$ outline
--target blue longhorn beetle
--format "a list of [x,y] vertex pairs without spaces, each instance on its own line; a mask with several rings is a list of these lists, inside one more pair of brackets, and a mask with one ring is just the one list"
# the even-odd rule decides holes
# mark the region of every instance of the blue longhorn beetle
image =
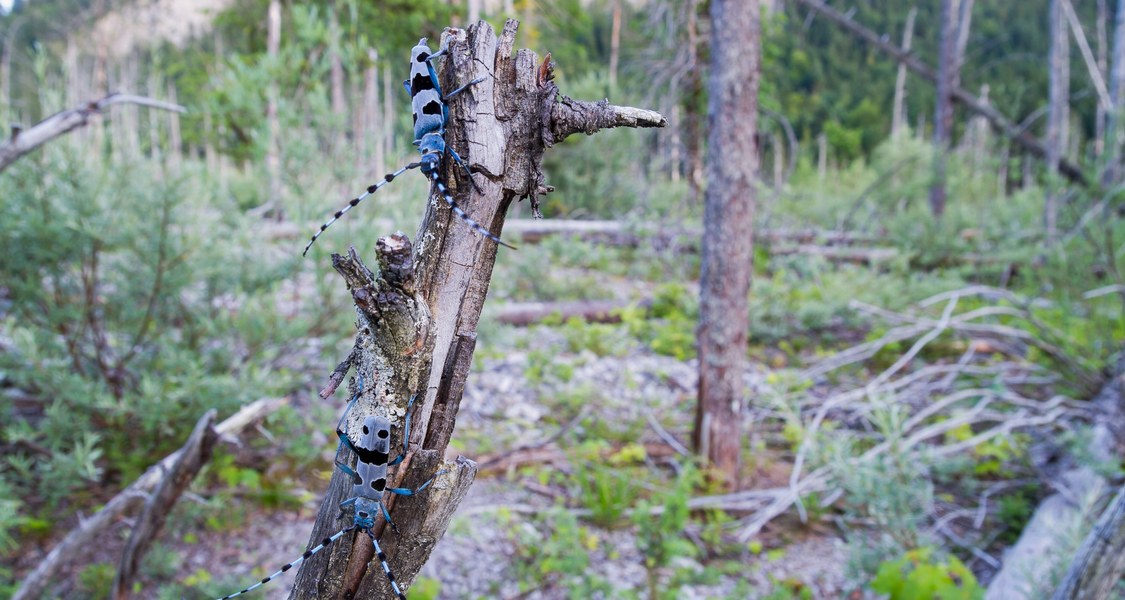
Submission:
[[283,574],[326,547],[350,531],[359,530],[370,538],[385,574],[398,600],[406,600],[406,595],[402,591],[372,530],[377,516],[381,514],[396,532],[397,527],[391,518],[382,497],[387,493],[408,496],[423,492],[443,471],[439,472],[416,489],[386,487],[388,467],[397,465],[404,460],[408,445],[410,426],[410,410],[415,399],[413,395],[407,406],[404,424],[402,453],[389,461],[391,422],[385,417],[370,415],[365,418],[362,427],[363,436],[354,442],[344,430],[345,422],[362,392],[363,383],[362,376],[358,382],[358,390],[349,403],[337,426],[336,431],[340,441],[339,447],[348,447],[358,456],[355,470],[337,458],[335,462],[336,466],[353,480],[353,496],[340,503],[341,517],[350,506],[353,510],[353,524],[324,539],[319,545],[306,551],[301,557],[285,565],[271,575],[240,591],[219,599],[226,600],[247,593],[267,583]]
[[466,163],[453,148],[445,143],[444,136],[449,120],[448,100],[485,79],[477,78],[444,96],[432,60],[446,54],[446,49],[432,54],[425,37],[421,39],[411,52],[410,79],[403,82],[412,99],[412,112],[414,127],[414,142],[421,154],[420,160],[409,164],[392,173],[385,175],[383,181],[370,185],[364,193],[350,200],[348,204],[336,212],[311,238],[303,251],[304,256],[321,234],[331,225],[364,199],[409,169],[420,168],[421,172],[432,181],[454,213],[475,231],[501,245],[514,249],[512,245],[506,243],[470,217],[458,206],[440,176],[441,158],[448,153],[456,163],[465,170],[472,185],[480,193],[480,189],[472,178],[472,172]]

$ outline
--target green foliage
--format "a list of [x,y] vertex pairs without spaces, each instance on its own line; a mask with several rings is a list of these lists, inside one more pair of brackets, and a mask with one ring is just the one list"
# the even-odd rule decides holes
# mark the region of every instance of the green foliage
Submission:
[[78,585],[84,597],[90,600],[102,600],[110,597],[113,584],[117,571],[116,565],[109,563],[93,563],[83,568],[78,577]]
[[[11,343],[11,351],[0,354],[0,365],[9,383],[31,397],[34,417],[9,419],[0,431],[0,441],[15,448],[0,464],[0,475],[15,495],[35,498],[49,508],[86,499],[105,480],[133,480],[158,457],[179,446],[201,414],[213,406],[226,414],[247,401],[287,388],[290,378],[268,366],[282,344],[306,331],[302,319],[284,321],[274,312],[277,269],[257,261],[255,270],[246,268],[253,258],[238,247],[240,220],[225,224],[199,211],[200,205],[222,205],[186,176],[168,177],[150,164],[106,163],[88,159],[69,144],[49,146],[37,160],[15,164],[0,181],[0,217],[7,224],[0,233],[0,242],[10,249],[0,260],[0,274],[11,304],[0,330]],[[6,532],[24,516],[18,515],[0,524]],[[255,311],[238,310],[232,304],[254,304]],[[136,453],[136,440],[144,440],[146,452]],[[9,413],[8,399],[2,399],[0,408]]]
[[771,592],[761,598],[764,600],[812,600],[813,596],[813,590],[799,579],[783,579],[779,580],[771,577]]
[[[674,576],[666,581],[662,590],[661,581],[661,571],[671,566],[674,559],[681,557],[692,557],[696,555],[696,546],[683,536],[690,514],[688,503],[694,491],[702,482],[702,472],[689,463],[683,465],[675,481],[653,500],[640,501],[633,513],[632,520],[637,529],[636,544],[644,558],[644,565],[648,574],[648,587],[650,600],[679,597],[679,588],[683,582],[682,576]],[[653,510],[658,507],[662,508],[659,514],[653,515]]]
[[916,456],[891,452],[859,465],[841,467],[837,475],[839,482],[845,490],[849,509],[868,518],[879,531],[885,532],[904,549],[918,548],[924,541],[920,528],[930,512],[933,502],[933,485],[926,473],[924,463]]
[[[891,106],[898,65],[870,44],[857,43],[854,35],[824,18],[810,18],[800,4],[787,4],[763,25],[762,104],[788,116],[808,155],[815,153],[815,139],[822,131],[828,135],[830,156],[845,162],[869,154],[890,130]],[[988,60],[967,60],[974,68],[963,68],[961,86],[968,90],[977,90],[986,82],[990,87],[989,100],[1000,112],[1019,122],[1037,108],[1046,94],[1046,70],[1042,66],[1049,42],[1042,18],[1048,8],[1045,0],[1027,3],[987,3],[975,6],[968,44],[968,56],[992,57]],[[896,0],[875,0],[848,7],[851,20],[888,37],[893,44],[900,43],[909,9],[918,9],[911,52],[927,64],[936,68],[940,28],[925,25],[939,22],[939,3],[912,5]],[[934,87],[910,82],[905,106],[912,126],[916,115],[933,114]],[[1084,99],[1075,103],[1086,134],[1091,131],[1093,100]],[[1078,7],[1083,22],[1094,22],[1093,7]]]
[[938,561],[934,549],[926,547],[909,551],[900,559],[883,563],[870,587],[875,591],[889,596],[889,600],[978,600],[984,598],[984,589],[977,582],[972,572],[954,556]]
[[578,317],[571,317],[565,324],[562,330],[567,343],[567,347],[570,352],[577,353],[584,351],[589,351],[599,357],[612,356],[624,356],[629,350],[624,329],[619,326],[611,324],[589,323]]
[[12,532],[20,529],[28,523],[28,518],[20,513],[24,502],[17,496],[14,488],[3,474],[0,474],[0,557],[16,549],[18,544]]
[[439,580],[427,577],[417,577],[414,581],[410,588],[410,596],[422,600],[435,600],[440,597],[442,585]]
[[1016,490],[1014,493],[1001,496],[997,501],[997,512],[996,519],[1003,528],[1000,538],[1007,543],[1015,543],[1018,539],[1024,528],[1033,515],[1037,504],[1038,497],[1035,486],[1027,486]]
[[612,590],[609,582],[593,573],[591,568],[591,553],[599,547],[601,542],[597,535],[585,527],[580,526],[576,518],[563,508],[546,513],[534,527],[515,528],[516,558],[515,564],[522,587],[529,584],[539,588],[543,579],[564,589],[567,598],[574,600],[609,595]]
[[572,379],[574,374],[574,366],[556,353],[546,350],[535,349],[528,353],[528,364],[524,371],[525,378],[531,383],[536,385],[545,383],[554,382],[566,383]]
[[651,349],[658,354],[675,357],[680,360],[686,360],[695,356],[695,330],[698,320],[698,299],[688,293],[686,286],[678,283],[667,283],[660,285],[654,292],[653,303],[647,314],[642,308],[633,308],[622,311],[622,322],[633,336],[648,344]]
[[609,528],[618,525],[626,510],[632,507],[639,495],[638,477],[642,472],[636,468],[622,468],[617,465],[605,463],[602,456],[608,447],[603,441],[584,442],[573,452],[571,461],[575,474],[568,480],[573,484],[568,486],[578,491],[579,502],[591,511],[591,521],[600,527]]

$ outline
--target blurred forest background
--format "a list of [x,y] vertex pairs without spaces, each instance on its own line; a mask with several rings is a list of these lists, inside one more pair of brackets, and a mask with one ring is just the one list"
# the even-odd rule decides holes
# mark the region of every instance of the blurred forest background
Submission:
[[[412,590],[411,598],[823,598],[1048,597],[1123,475],[1119,360],[1125,342],[1125,211],[1121,184],[1119,119],[1125,82],[1125,3],[1107,0],[857,0],[829,5],[891,47],[907,47],[977,104],[1007,118],[1024,144],[998,132],[960,100],[952,108],[947,141],[933,141],[939,95],[929,82],[801,0],[763,0],[759,150],[742,491],[715,488],[685,445],[689,445],[696,392],[699,256],[708,121],[709,3],[706,0],[18,0],[0,17],[0,123],[26,127],[61,111],[122,91],[186,106],[186,113],[118,104],[0,173],[0,596],[10,595],[69,530],[182,444],[199,417],[211,407],[230,418],[243,405],[265,400],[261,420],[228,435],[143,561],[134,589],[138,597],[215,597],[241,588],[300,554],[332,467],[333,427],[347,393],[318,397],[327,375],[347,355],[354,323],[352,304],[330,272],[329,253],[417,227],[428,182],[402,176],[335,225],[303,260],[299,249],[324,218],[371,182],[411,160],[409,97],[402,90],[410,47],[480,16],[499,27],[507,17],[522,20],[518,44],[554,58],[560,88],[568,96],[660,110],[670,125],[660,130],[612,130],[594,139],[570,139],[547,154],[548,181],[555,188],[534,223],[526,203],[513,206],[503,237],[522,246],[500,254],[453,446],[482,464],[472,494]],[[45,597],[108,598],[132,521],[116,520],[77,560],[69,561]],[[1048,554],[1017,575],[1030,596],[993,596],[1038,505],[1061,494],[1065,516],[1050,524]],[[260,596],[281,597],[288,581]]]

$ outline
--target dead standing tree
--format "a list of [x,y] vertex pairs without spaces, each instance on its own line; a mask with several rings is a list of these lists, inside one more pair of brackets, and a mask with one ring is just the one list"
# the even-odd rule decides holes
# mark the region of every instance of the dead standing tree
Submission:
[[[422,495],[387,498],[399,532],[382,537],[381,544],[403,588],[415,577],[444,531],[477,472],[475,463],[465,457],[444,461],[476,342],[476,327],[490,282],[497,246],[477,235],[453,216],[440,196],[433,193],[414,244],[403,233],[379,239],[377,244],[378,274],[366,267],[353,249],[348,256],[333,255],[333,267],[344,277],[357,309],[357,335],[353,353],[335,370],[329,388],[340,382],[349,368],[355,368],[351,394],[361,394],[345,428],[355,432],[367,415],[380,414],[393,422],[391,448],[401,448],[402,423],[408,399],[417,392],[410,435],[410,451],[386,486],[415,488],[439,470],[446,470]],[[441,87],[450,91],[477,77],[485,80],[450,101],[451,120],[446,140],[473,167],[479,193],[454,171],[452,161],[445,162],[445,180],[463,208],[496,234],[501,231],[506,210],[513,200],[529,198],[537,212],[537,196],[547,192],[541,163],[545,149],[574,133],[592,134],[609,127],[662,127],[666,120],[656,112],[562,98],[552,79],[552,63],[525,49],[512,56],[518,22],[509,19],[499,37],[483,20],[466,30],[447,30],[442,45],[450,50],[442,70]],[[303,564],[290,598],[389,598],[393,595],[367,537],[353,532]],[[337,470],[326,494],[310,539],[310,547],[351,522],[340,518],[339,502],[351,496],[352,481]]]

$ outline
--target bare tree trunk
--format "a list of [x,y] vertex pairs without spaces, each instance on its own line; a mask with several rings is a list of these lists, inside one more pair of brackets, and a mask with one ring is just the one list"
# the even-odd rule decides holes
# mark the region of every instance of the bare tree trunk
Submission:
[[333,113],[339,118],[345,119],[347,112],[347,104],[345,96],[344,71],[339,47],[340,35],[340,30],[336,4],[334,2],[328,9],[328,19],[330,42],[329,47],[330,69],[331,104]]
[[702,193],[704,174],[704,155],[701,107],[704,95],[702,72],[699,56],[699,50],[701,42],[699,34],[699,0],[689,0],[686,4],[688,41],[689,66],[686,95],[684,103],[685,141],[685,149],[687,157],[686,174],[693,204],[697,202]]
[[202,122],[204,133],[204,150],[205,164],[208,172],[217,178],[219,175],[219,157],[215,146],[216,132],[213,124],[211,111],[205,108],[202,118]]
[[394,114],[394,90],[396,86],[389,65],[384,60],[383,77],[383,92],[382,141],[384,145],[384,155],[388,166],[395,158]]
[[[410,451],[386,485],[415,488],[438,471],[445,470],[424,493],[396,498],[389,508],[398,527],[395,535],[382,535],[381,544],[402,587],[408,587],[442,535],[476,473],[476,464],[466,458],[444,461],[475,346],[477,324],[489,286],[498,246],[478,235],[453,216],[440,195],[433,193],[425,204],[426,212],[414,245],[402,234],[380,238],[375,246],[379,262],[378,276],[364,265],[353,248],[348,256],[333,255],[333,267],[342,275],[355,302],[358,331],[354,351],[337,370],[353,367],[364,384],[347,429],[354,432],[368,415],[381,415],[393,423],[391,447],[401,448],[405,409],[411,395],[417,393],[411,424]],[[500,233],[506,210],[518,198],[536,199],[546,189],[541,164],[545,149],[572,134],[619,126],[637,127],[664,126],[664,119],[656,113],[601,103],[578,102],[559,95],[550,66],[527,49],[512,56],[518,22],[508,21],[500,37],[483,21],[468,30],[450,29],[443,40],[450,53],[443,61],[442,88],[451,89],[480,76],[483,81],[451,101],[447,142],[480,174],[474,178],[482,191],[473,190],[448,160],[444,170],[445,180],[465,211],[493,232]],[[391,589],[378,561],[372,561],[373,547],[366,535],[354,531],[302,564],[290,598],[389,598]],[[352,479],[337,469],[326,494],[310,539],[313,545],[350,523],[339,521],[339,503],[351,494]],[[386,533],[380,522],[373,535]],[[354,460],[346,448],[342,460]],[[361,390],[353,381],[353,394]]]
[[[622,15],[621,0],[612,0],[611,6],[612,18],[611,38],[610,42],[609,83],[612,90],[616,89],[618,74],[620,47],[621,19]],[[469,22],[476,22],[472,20]]]
[[[1069,116],[1069,38],[1063,4],[1064,0],[1052,0],[1050,7],[1050,44],[1048,61],[1049,75],[1049,105],[1045,145],[1047,153],[1046,160],[1052,173],[1056,170],[1067,145],[1067,128]],[[1048,243],[1053,242],[1057,234],[1057,220],[1059,187],[1054,176],[1048,178],[1048,189],[1045,197],[1044,216],[1044,225]]]
[[[267,104],[266,115],[268,131],[268,136],[266,154],[266,163],[268,180],[269,202],[279,203],[275,212],[276,216],[281,217],[280,203],[282,187],[281,183],[280,128],[278,113],[278,104],[279,92],[275,83],[271,82],[267,88]],[[280,44],[281,14],[281,7],[280,0],[270,0],[267,17],[267,54],[274,63],[278,60]]]
[[[158,164],[162,164],[159,117],[154,111],[149,111],[148,116],[148,127],[149,141],[148,156]],[[157,71],[153,70],[150,74],[147,86],[147,91],[149,95],[154,97],[159,95],[161,86]]]
[[[381,101],[378,74],[378,53],[373,49],[368,49],[369,66],[365,69],[364,80],[365,85],[364,98],[364,137],[368,145],[374,142],[374,156],[370,167],[377,173],[383,173],[387,172],[386,158],[384,154],[385,146],[382,138],[387,134],[384,130],[389,124],[381,123]],[[365,156],[371,157],[371,152],[366,152]]]
[[818,158],[817,162],[818,166],[818,178],[822,183],[826,180],[827,174],[827,138],[825,133],[821,132],[817,137],[818,154]]
[[[907,119],[905,106],[907,70],[905,64],[900,64],[897,73],[894,96],[892,122],[892,137],[897,137],[906,125]],[[917,7],[912,7],[909,11],[904,29],[902,47],[903,52],[909,53],[911,49],[915,19],[917,12]]]
[[781,140],[781,136],[772,131],[769,136],[770,149],[773,155],[773,186],[775,190],[780,190],[784,181],[785,149]]
[[711,463],[728,485],[737,486],[741,476],[742,417],[746,391],[743,381],[749,324],[748,299],[752,258],[751,228],[755,194],[754,177],[759,162],[754,142],[757,123],[757,99],[760,76],[760,12],[758,0],[711,0],[712,56],[709,104],[709,133],[702,266],[700,320],[698,331],[699,361],[699,394],[693,436],[696,451]]
[[999,161],[999,167],[997,175],[997,187],[996,194],[998,198],[1004,198],[1008,196],[1009,182],[1009,173],[1011,150],[1011,145],[1006,142],[1002,144],[1001,155]]
[[[983,167],[986,163],[986,154],[989,144],[989,129],[986,119],[978,115],[971,118],[966,127],[961,147],[969,151],[972,157],[972,167],[975,172]],[[990,88],[987,83],[981,86],[980,101],[982,105],[988,105]]]
[[[1097,50],[1097,68],[1104,78],[1109,79],[1108,64],[1108,35],[1107,31],[1108,13],[1107,0],[1096,0],[1096,21],[1095,25]],[[1106,120],[1112,107],[1107,109],[1099,102],[1096,106],[1094,152],[1095,159],[1100,159],[1104,153],[1106,140]]]
[[951,90],[960,86],[960,74],[963,64],[969,38],[974,0],[958,0],[959,4],[957,8],[957,25],[956,44],[954,51],[952,63],[952,83]]
[[[179,113],[174,112],[169,115],[169,134],[168,149],[170,164],[174,166],[180,164],[182,157],[182,147],[183,143]],[[174,82],[169,82],[167,86],[168,100],[171,104],[178,104],[177,88]]]
[[933,182],[929,194],[929,201],[932,214],[938,219],[944,214],[946,201],[946,156],[949,151],[953,116],[951,92],[954,86],[955,76],[955,55],[956,15],[953,5],[955,0],[942,0],[940,18],[941,29],[939,57],[939,64],[937,74],[936,97],[933,138],[934,154]]
[[11,83],[11,72],[12,58],[20,29],[25,22],[25,16],[18,16],[12,20],[7,30],[2,53],[0,53],[0,91],[6,109],[15,113]]
[[1123,136],[1121,124],[1125,115],[1125,94],[1123,90],[1125,86],[1125,0],[1118,0],[1116,9],[1112,55],[1112,70],[1110,78],[1110,92],[1113,108],[1109,114],[1106,128],[1108,141],[1107,148],[1108,158],[1103,183],[1108,186],[1116,183],[1121,161]]

